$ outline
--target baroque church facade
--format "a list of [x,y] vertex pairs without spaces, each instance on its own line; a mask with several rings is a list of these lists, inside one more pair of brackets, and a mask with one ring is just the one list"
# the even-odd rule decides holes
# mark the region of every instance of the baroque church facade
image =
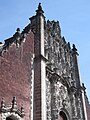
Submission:
[[73,43],[72,48],[69,42],[66,42],[65,38],[61,36],[61,29],[58,22],[52,21],[45,21],[44,10],[43,12],[40,2],[36,11],[36,15],[30,18],[30,24],[27,25],[21,33],[18,27],[15,34],[10,38],[5,40],[5,43],[0,43],[0,100],[1,104],[0,109],[0,120],[90,120],[90,106],[86,94],[84,84],[81,82],[79,73],[78,60],[77,61],[78,55],[77,49]]

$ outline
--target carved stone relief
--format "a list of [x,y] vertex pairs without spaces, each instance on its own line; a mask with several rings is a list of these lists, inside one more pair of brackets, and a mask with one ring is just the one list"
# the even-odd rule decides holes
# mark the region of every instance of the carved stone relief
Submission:
[[47,97],[46,96],[47,109],[47,119],[50,120],[50,119],[53,120],[58,120],[59,114],[61,108],[67,109],[69,112],[70,113],[71,113],[70,110],[71,112],[70,103],[70,98],[69,97],[67,88],[61,83],[61,81],[56,78],[55,80],[55,77],[52,77],[48,79],[48,78],[47,76],[46,83],[46,87],[47,85],[46,91],[47,95],[46,93]]
[[[83,120],[82,111],[82,105],[80,100],[80,96],[77,100],[76,94],[75,96],[77,90],[76,85],[75,69],[75,65],[74,65],[72,49],[71,49],[70,45],[71,44],[66,42],[64,37],[61,37],[61,31],[59,25],[59,23],[54,21],[48,21],[45,25],[45,54],[48,60],[47,64],[46,62],[46,67],[50,70],[45,70],[48,71],[46,77],[47,75],[46,82],[46,94],[47,112],[47,120],[58,120],[59,113],[62,108],[66,110],[67,110],[71,120]],[[66,83],[69,84],[67,87]],[[59,77],[56,77],[57,76]],[[74,89],[71,89],[72,88]]]
[[[59,25],[59,23],[54,21],[48,21],[45,28],[46,28],[45,31],[45,53],[48,60],[48,64],[47,62],[48,67],[56,72],[57,72],[58,75],[62,76],[62,74],[71,77],[71,71],[73,63],[71,62],[73,62],[72,59],[72,54],[71,50],[70,45],[68,42],[67,44],[64,37],[61,37],[61,31]],[[73,75],[73,72],[72,73]]]

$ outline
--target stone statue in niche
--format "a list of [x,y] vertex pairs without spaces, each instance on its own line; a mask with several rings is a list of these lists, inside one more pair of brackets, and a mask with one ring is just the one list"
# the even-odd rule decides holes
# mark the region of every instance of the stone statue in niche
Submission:
[[63,86],[61,86],[59,91],[61,98],[63,108],[68,108],[69,103],[69,99],[67,89]]
[[66,91],[64,87],[62,85],[60,88],[60,92],[61,98],[62,100],[66,98]]

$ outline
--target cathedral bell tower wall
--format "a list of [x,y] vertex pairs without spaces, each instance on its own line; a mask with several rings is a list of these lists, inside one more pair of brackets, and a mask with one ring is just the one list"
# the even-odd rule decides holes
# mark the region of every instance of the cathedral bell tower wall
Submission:
[[42,9],[41,5],[39,2],[38,10],[36,10],[36,15],[30,18],[31,22],[31,28],[34,34],[34,96],[33,100],[34,98],[33,102],[34,100],[33,109],[33,120],[46,120],[46,98],[44,97],[46,97],[45,93],[46,95],[45,84],[46,86],[45,79],[45,74],[46,76],[45,69],[45,62],[46,60],[44,56],[44,20],[45,18],[43,14],[44,13]]

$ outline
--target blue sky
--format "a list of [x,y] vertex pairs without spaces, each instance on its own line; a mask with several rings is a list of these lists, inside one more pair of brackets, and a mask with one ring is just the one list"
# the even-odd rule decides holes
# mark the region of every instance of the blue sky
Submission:
[[7,38],[11,37],[15,32],[17,27],[20,27],[21,31],[29,22],[29,18],[34,15],[35,15],[35,11],[37,8],[39,2],[43,3],[42,4],[43,9],[45,13],[46,20],[58,20],[60,23],[61,28],[62,32],[62,36],[64,36],[66,40],[67,41],[68,41],[72,44],[74,43],[76,46],[78,50],[79,56],[79,60],[80,76],[82,81],[84,82],[87,89],[87,94],[89,98],[89,102],[90,100],[90,91],[89,93],[90,87],[90,69],[89,71],[90,63],[90,53],[89,55],[90,49],[90,0],[0,0],[0,41],[2,41]]

